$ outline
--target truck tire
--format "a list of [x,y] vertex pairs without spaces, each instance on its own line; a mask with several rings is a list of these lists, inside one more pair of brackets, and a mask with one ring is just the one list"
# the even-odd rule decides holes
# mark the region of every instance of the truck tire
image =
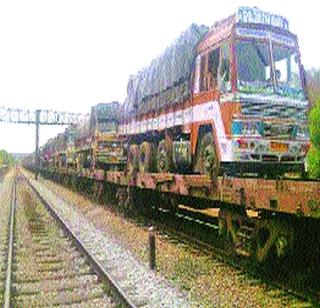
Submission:
[[213,138],[212,133],[206,133],[202,138],[200,148],[201,161],[201,166],[200,170],[202,174],[210,176],[210,178],[214,179],[218,177],[219,173],[220,165],[219,167],[219,162]]
[[128,153],[127,170],[129,174],[131,174],[138,171],[139,167],[139,146],[135,144],[131,144]]
[[145,173],[151,171],[153,164],[153,147],[151,143],[149,142],[144,141],[140,146],[139,157],[139,171],[143,173]]
[[156,161],[157,169],[159,173],[165,173],[170,172],[172,164],[172,155],[168,142],[165,141],[167,140],[162,140],[159,144],[157,150]]

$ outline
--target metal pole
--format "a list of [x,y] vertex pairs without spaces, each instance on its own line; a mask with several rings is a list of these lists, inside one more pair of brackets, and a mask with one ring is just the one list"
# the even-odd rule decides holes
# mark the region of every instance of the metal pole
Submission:
[[156,267],[156,251],[155,240],[155,236],[154,232],[153,227],[150,227],[149,230],[148,238],[149,262],[149,266],[151,270],[154,270]]
[[35,179],[38,180],[39,166],[39,134],[40,116],[40,110],[36,110],[35,116],[36,115],[35,121],[36,127],[36,134],[35,139],[36,137],[35,145],[36,149],[35,150]]

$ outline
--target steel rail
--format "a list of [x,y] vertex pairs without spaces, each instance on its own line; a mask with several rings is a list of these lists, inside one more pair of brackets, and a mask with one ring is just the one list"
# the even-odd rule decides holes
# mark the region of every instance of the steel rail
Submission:
[[9,221],[9,235],[8,248],[7,263],[6,278],[5,287],[4,304],[3,308],[10,308],[11,304],[10,303],[11,298],[12,282],[12,269],[13,257],[14,235],[15,220],[16,200],[17,202],[16,195],[16,182],[15,178],[13,183],[12,190],[12,195],[10,212]]
[[60,225],[64,231],[70,238],[76,246],[88,259],[90,264],[95,272],[99,277],[103,281],[109,286],[114,296],[116,296],[122,305],[123,306],[133,308],[137,307],[125,293],[121,288],[118,283],[114,280],[101,263],[97,259],[85,246],[82,240],[70,229],[65,221],[50,205],[42,196],[25,175],[23,175],[26,182],[30,186],[32,190],[41,202],[53,217]]

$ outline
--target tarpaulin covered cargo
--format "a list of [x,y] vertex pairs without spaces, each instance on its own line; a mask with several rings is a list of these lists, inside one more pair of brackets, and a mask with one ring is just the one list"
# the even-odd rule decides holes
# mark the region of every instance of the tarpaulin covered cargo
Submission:
[[56,152],[65,151],[67,146],[67,142],[65,133],[60,133],[54,138],[54,142],[55,150]]
[[189,28],[180,35],[171,46],[167,48],[163,54],[157,58],[153,60],[149,66],[143,69],[136,75],[130,76],[127,88],[127,97],[124,104],[124,111],[127,116],[140,115],[150,111],[160,110],[167,106],[173,105],[187,99],[190,94],[189,83],[190,76],[196,53],[196,48],[201,39],[208,32],[208,27],[192,24]]
[[[101,122],[109,120],[118,120],[120,111],[120,106],[119,102],[115,101],[107,103],[100,103],[95,106],[92,107],[91,112],[91,118],[94,117],[99,121]],[[90,120],[93,121],[93,119]]]
[[88,136],[88,135],[90,131],[90,123],[89,118],[78,123],[74,130],[75,138],[76,140],[81,139]]

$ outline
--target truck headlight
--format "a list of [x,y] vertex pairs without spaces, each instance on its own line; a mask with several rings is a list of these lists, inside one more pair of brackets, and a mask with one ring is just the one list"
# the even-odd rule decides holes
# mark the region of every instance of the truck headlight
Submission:
[[306,126],[300,125],[297,127],[296,138],[299,139],[303,139],[307,140],[309,139],[309,135],[308,128]]

